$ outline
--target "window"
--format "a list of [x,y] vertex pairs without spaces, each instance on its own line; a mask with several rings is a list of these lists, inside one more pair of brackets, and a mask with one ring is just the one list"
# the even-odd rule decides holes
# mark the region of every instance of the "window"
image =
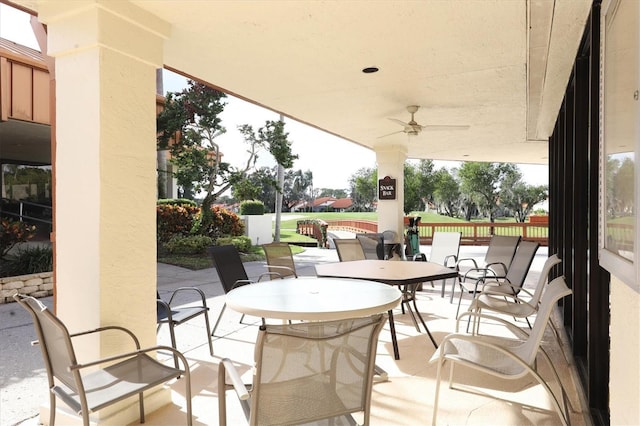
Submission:
[[640,8],[640,2],[613,0],[604,9],[603,87],[602,146],[603,151],[601,212],[602,222],[600,242],[601,252],[601,262],[606,269],[617,272],[624,281],[631,283],[635,282],[634,264],[636,260],[637,240],[637,183],[638,169],[636,161],[640,135],[639,126],[640,85],[638,79]]

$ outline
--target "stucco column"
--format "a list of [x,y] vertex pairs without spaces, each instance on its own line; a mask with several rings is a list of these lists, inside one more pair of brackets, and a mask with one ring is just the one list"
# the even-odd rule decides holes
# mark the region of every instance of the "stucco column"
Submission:
[[404,210],[404,164],[407,157],[407,152],[406,147],[398,145],[390,145],[392,146],[377,147],[375,148],[378,171],[378,179],[382,179],[386,176],[396,180],[396,200],[379,200],[377,209],[378,215],[378,232],[389,230],[397,231],[400,242],[403,242],[404,224],[403,226]]
[[[169,32],[168,25],[127,2],[43,2],[39,10],[39,19],[48,26],[48,55],[55,57],[57,86],[56,97],[56,198],[55,202],[56,280],[56,311],[72,332],[107,325],[121,325],[134,330],[143,347],[156,345],[156,236],[156,123],[156,69],[162,66],[163,39]],[[78,341],[79,359],[91,359],[133,349],[129,341],[104,337]]]

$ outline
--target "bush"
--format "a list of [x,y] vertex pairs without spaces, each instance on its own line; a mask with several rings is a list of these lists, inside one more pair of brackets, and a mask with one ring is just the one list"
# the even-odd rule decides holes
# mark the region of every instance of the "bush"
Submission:
[[36,229],[35,225],[29,225],[19,221],[13,221],[3,217],[0,221],[0,258],[4,258],[11,249],[18,243],[25,242],[32,238],[35,235]]
[[194,221],[200,210],[196,207],[187,205],[163,204],[156,205],[157,217],[157,238],[159,242],[168,242],[174,235],[188,235],[193,227]]
[[161,199],[157,200],[157,204],[160,205],[173,205],[180,206],[197,207],[197,203],[195,201],[183,198],[179,198],[177,199]]
[[205,235],[213,239],[214,241],[223,236],[240,236],[244,234],[244,224],[236,214],[219,206],[213,206],[211,210],[211,215],[208,224],[204,224],[202,221],[202,215],[195,221],[191,233],[196,234]]
[[247,236],[236,236],[234,237],[221,237],[216,241],[216,245],[222,246],[223,245],[234,245],[238,251],[246,253],[250,251],[251,247],[251,239]]
[[247,200],[240,203],[240,211],[239,209],[241,215],[263,215],[265,211],[265,207],[263,201],[253,200]]
[[6,256],[3,260],[0,270],[0,276],[4,277],[24,275],[45,272],[49,272],[53,270],[53,249],[49,246],[34,246],[32,247],[20,248],[10,255]]
[[171,254],[206,254],[206,249],[212,244],[213,240],[209,237],[201,235],[194,235],[186,236],[176,235],[167,242],[163,244],[164,249]]

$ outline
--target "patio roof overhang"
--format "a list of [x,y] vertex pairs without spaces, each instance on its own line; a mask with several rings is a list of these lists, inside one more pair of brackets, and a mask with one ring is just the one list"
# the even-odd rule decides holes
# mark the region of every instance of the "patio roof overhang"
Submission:
[[[136,0],[129,2],[100,2],[100,7],[116,15],[148,19],[152,26],[161,25],[169,29],[164,46],[164,66],[213,84],[224,91],[374,150],[392,146],[406,147],[408,158],[513,162],[546,164],[547,160],[547,140],[552,131],[592,1],[551,2],[544,0],[457,2],[430,0],[415,2],[219,1],[215,2]],[[386,136],[403,128],[387,118],[409,121],[408,105],[421,105],[414,118],[422,125],[470,125],[467,131],[424,131],[413,137],[401,132]],[[34,11],[46,6],[34,0],[19,0],[14,3]],[[361,70],[376,66],[380,71],[368,75]]]

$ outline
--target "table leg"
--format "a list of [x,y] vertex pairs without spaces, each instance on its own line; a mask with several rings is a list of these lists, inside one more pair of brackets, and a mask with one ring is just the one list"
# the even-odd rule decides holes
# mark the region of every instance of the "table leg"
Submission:
[[389,326],[392,340],[392,344],[394,353],[394,357],[395,361],[400,359],[396,333],[395,329],[395,325],[393,315],[393,311],[389,309],[388,314]]

